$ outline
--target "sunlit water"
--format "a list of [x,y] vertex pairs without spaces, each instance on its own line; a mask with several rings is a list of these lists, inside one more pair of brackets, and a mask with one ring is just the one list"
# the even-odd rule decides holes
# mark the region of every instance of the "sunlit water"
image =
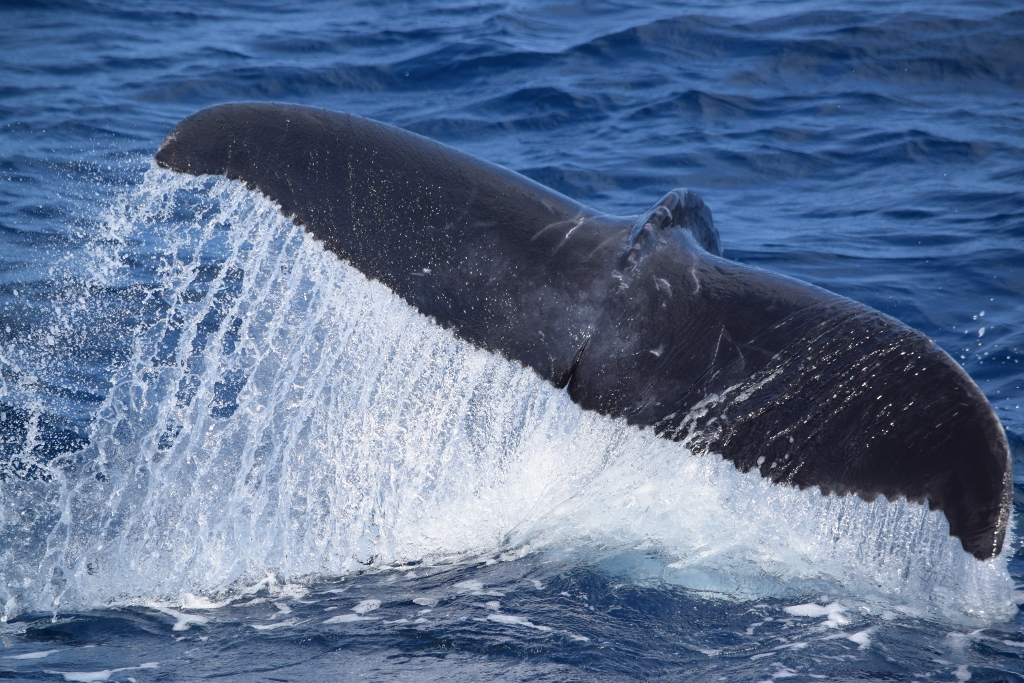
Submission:
[[[354,111],[413,128],[512,167],[607,211],[638,213],[670,187],[687,185],[705,194],[729,256],[804,278],[869,303],[920,327],[964,363],[994,404],[1016,445],[1021,431],[1022,243],[1019,55],[1024,17],[992,6],[969,18],[938,7],[931,16],[878,7],[833,14],[752,4],[747,9],[445,5],[391,15],[376,6],[346,14],[316,4],[288,11],[257,7],[162,15],[105,7],[8,9],[2,124],[0,439],[0,675],[47,680],[462,678],[759,680],[786,677],[1006,680],[1024,669],[1024,630],[1017,624],[1018,542],[986,564],[964,553],[941,515],[906,501],[869,503],[773,486],[718,459],[584,411],[526,369],[460,341],[309,239],[268,201],[233,182],[188,178],[154,168],[148,159],[174,120],[208,103],[241,98],[288,100]],[[955,44],[962,61],[941,61]],[[971,97],[942,97],[955,86]]]

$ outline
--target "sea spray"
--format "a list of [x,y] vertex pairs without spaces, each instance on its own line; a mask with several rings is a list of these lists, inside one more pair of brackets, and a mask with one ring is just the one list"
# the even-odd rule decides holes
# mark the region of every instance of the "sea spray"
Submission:
[[[61,315],[78,320],[89,313],[93,291],[132,290],[136,301],[112,327],[127,350],[92,421],[87,448],[45,464],[50,476],[3,481],[4,537],[21,540],[4,549],[2,567],[8,614],[218,593],[276,576],[287,582],[412,562],[442,564],[493,553],[566,555],[573,562],[599,563],[637,581],[659,580],[739,599],[824,591],[898,603],[920,611],[1002,618],[1014,613],[1005,556],[983,564],[962,551],[942,516],[918,504],[831,497],[770,484],[755,473],[742,474],[713,454],[692,454],[682,445],[580,409],[567,396],[516,364],[463,342],[321,247],[263,197],[232,181],[189,178],[152,168],[140,185],[113,204],[90,251],[94,263],[77,304]],[[18,526],[24,510],[36,510],[33,525]]]

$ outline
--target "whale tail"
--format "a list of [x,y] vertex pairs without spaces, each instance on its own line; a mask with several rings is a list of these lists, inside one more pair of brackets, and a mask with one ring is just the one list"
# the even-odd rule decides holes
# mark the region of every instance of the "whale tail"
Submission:
[[328,249],[461,338],[524,365],[557,386],[564,386],[580,407],[624,419],[700,450],[719,453],[743,471],[755,470],[773,482],[869,499],[906,497],[942,511],[965,550],[983,561],[1000,553],[1009,519],[1012,484],[1007,437],[983,394],[956,363],[925,336],[878,312],[806,283],[724,259],[709,210],[694,192],[673,190],[638,219],[605,216],[517,174],[405,131],[355,116],[289,105],[244,103],[215,106],[188,117],[175,127],[155,156],[160,166],[193,175],[213,174],[239,180],[273,200]]

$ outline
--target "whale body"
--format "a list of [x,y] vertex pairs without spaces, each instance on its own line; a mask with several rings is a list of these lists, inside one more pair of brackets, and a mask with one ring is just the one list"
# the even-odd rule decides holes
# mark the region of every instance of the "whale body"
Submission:
[[965,550],[983,561],[1000,553],[1010,514],[1012,479],[1006,435],[986,398],[960,366],[923,334],[878,311],[812,285],[724,258],[710,212],[696,193],[674,189],[637,218],[604,215],[513,172],[412,133],[354,115],[284,104],[239,103],[214,106],[183,119],[168,135],[155,157],[160,166],[184,173],[222,175],[262,192],[329,250],[464,340],[528,367],[587,409],[651,429],[664,438],[682,442],[693,452],[718,453],[744,472],[755,470],[775,483],[870,499],[904,497],[942,511]]

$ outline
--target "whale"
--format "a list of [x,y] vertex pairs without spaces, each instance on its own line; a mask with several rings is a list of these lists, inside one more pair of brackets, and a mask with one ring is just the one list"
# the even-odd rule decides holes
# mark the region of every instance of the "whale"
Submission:
[[696,192],[675,188],[636,216],[613,216],[597,211],[512,171],[411,132],[359,116],[303,106],[272,103],[228,103],[205,108],[177,123],[154,156],[158,166],[185,174],[224,176],[266,196],[326,249],[402,299],[456,337],[527,368],[566,393],[577,405],[685,445],[681,457],[719,457],[778,484],[806,490],[808,495],[856,495],[868,501],[903,498],[941,512],[965,551],[983,562],[1001,553],[1011,510],[1012,476],[1006,433],[984,395],[959,364],[922,333],[870,307],[802,281],[725,258],[710,209]]

